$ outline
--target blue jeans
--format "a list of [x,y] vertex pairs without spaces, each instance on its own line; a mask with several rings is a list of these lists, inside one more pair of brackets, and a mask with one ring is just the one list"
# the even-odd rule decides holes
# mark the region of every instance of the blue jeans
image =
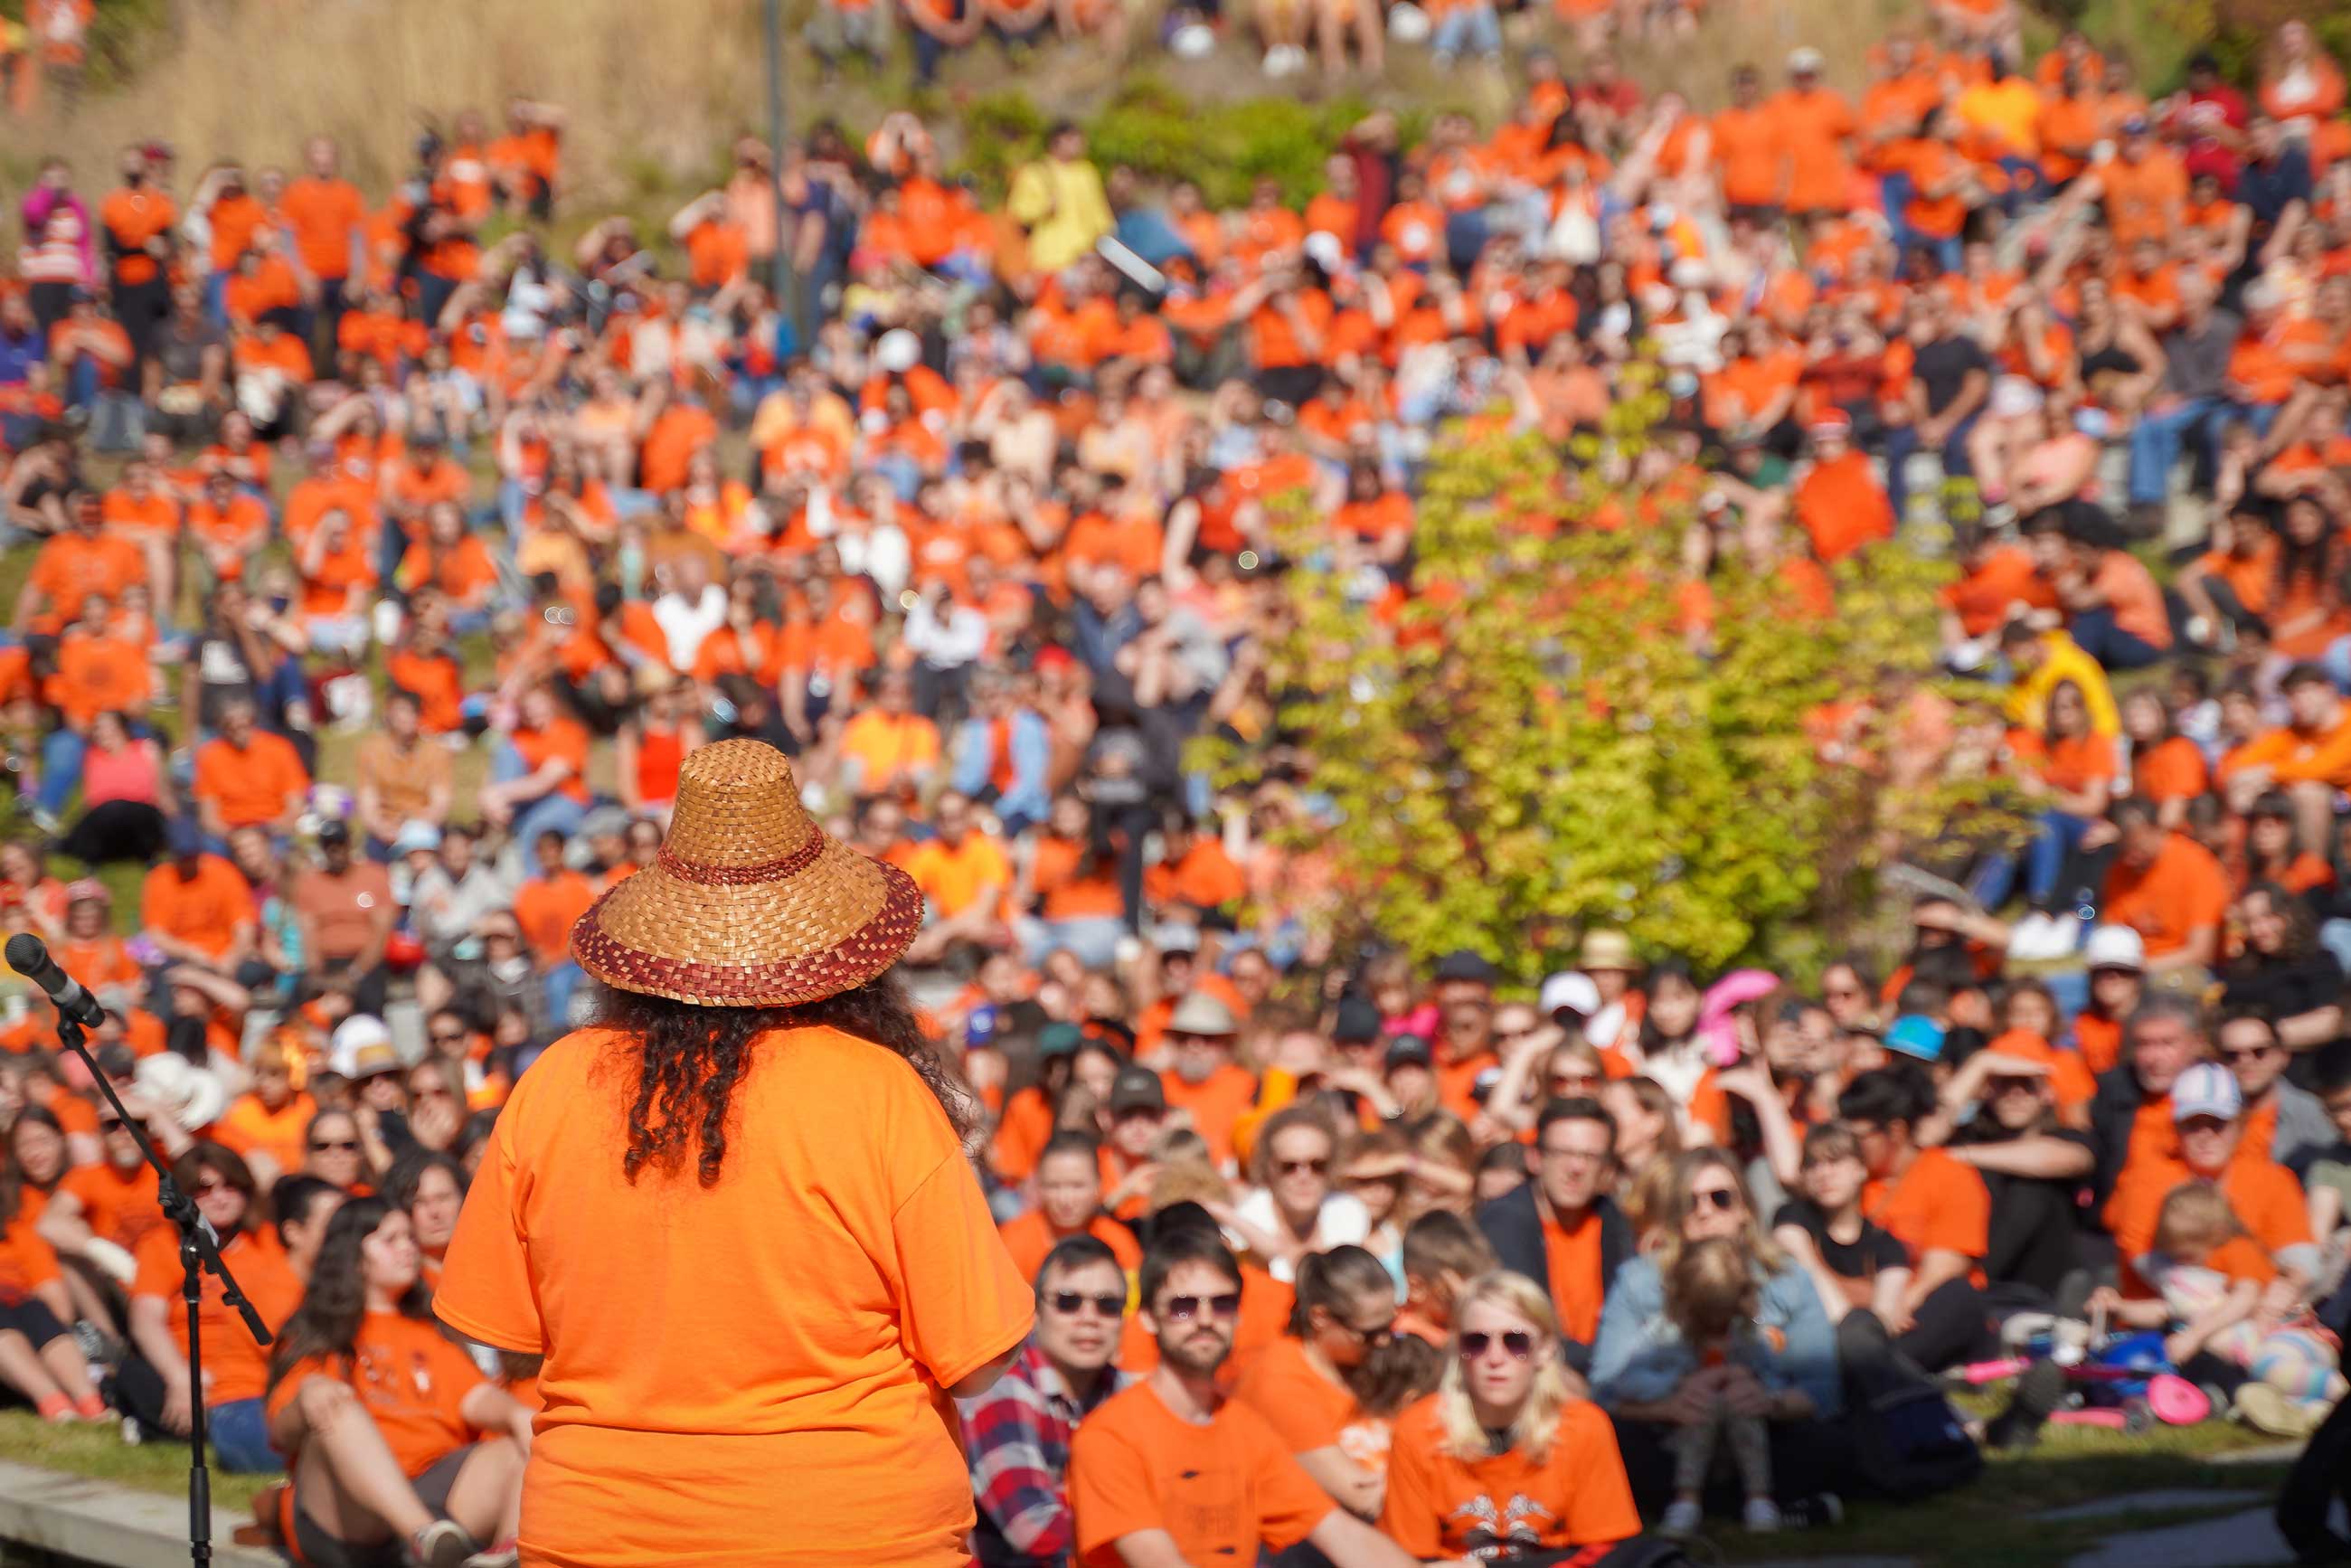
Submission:
[[2089,825],[2087,821],[2062,811],[2048,809],[2040,813],[2038,830],[2027,851],[2027,897],[2038,907],[2043,905],[2053,892],[2068,855],[2073,852]]
[[2161,660],[2167,652],[2118,627],[2112,609],[2103,606],[2076,613],[2067,630],[2074,642],[2109,672],[2143,669]]
[[2171,472],[2179,460],[2182,441],[2192,430],[2210,454],[2225,405],[2212,398],[2188,399],[2165,411],[2142,413],[2130,436],[2127,492],[2132,504],[2149,504],[2162,501],[2168,494]]
[[1040,965],[1055,950],[1068,950],[1088,968],[1104,968],[1113,961],[1118,940],[1128,933],[1124,921],[1116,916],[1092,916],[1050,922],[1026,917],[1018,924],[1024,954],[1029,963]]
[[61,814],[68,799],[80,785],[87,742],[82,735],[68,727],[58,727],[44,738],[42,745],[42,767],[36,803],[52,817]]
[[1440,58],[1473,54],[1490,57],[1501,54],[1502,39],[1498,18],[1491,5],[1478,5],[1452,11],[1437,25],[1432,41],[1432,52]]
[[282,1470],[285,1463],[269,1443],[264,1399],[251,1398],[214,1406],[207,1410],[210,1439],[220,1468],[229,1472],[265,1473]]

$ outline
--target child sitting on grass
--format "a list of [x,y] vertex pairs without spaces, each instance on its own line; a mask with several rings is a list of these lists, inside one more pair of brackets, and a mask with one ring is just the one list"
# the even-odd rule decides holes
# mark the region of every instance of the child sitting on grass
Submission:
[[1668,1440],[1676,1458],[1675,1493],[1659,1528],[1665,1536],[1684,1539],[1696,1533],[1703,1519],[1703,1491],[1720,1441],[1727,1437],[1746,1495],[1742,1523],[1750,1531],[1777,1531],[1782,1520],[1773,1497],[1768,1433],[1761,1416],[1737,1414],[1729,1407],[1723,1390],[1726,1373],[1736,1364],[1764,1371],[1765,1333],[1754,1322],[1761,1306],[1760,1286],[1740,1249],[1726,1239],[1709,1239],[1686,1249],[1666,1281],[1666,1312],[1698,1360],[1701,1369],[1684,1387],[1704,1390],[1709,1399],[1705,1419],[1675,1428]]
[[2280,1436],[2303,1437],[2315,1429],[2347,1386],[2338,1368],[2336,1345],[2306,1310],[2283,1322],[2273,1321],[2261,1309],[2264,1285],[2275,1275],[2265,1256],[2250,1242],[2222,1192],[2201,1182],[2189,1182],[2168,1193],[2159,1213],[2153,1253],[2137,1261],[2139,1273],[2161,1294],[2157,1301],[2102,1297],[2116,1322],[2166,1331],[2165,1354],[2177,1370],[2202,1353],[2250,1375],[2233,1396],[2237,1414],[2252,1427]]

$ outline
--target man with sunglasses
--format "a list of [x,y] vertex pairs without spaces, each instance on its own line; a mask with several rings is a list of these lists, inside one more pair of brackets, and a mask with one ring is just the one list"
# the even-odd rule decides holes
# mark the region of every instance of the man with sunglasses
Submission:
[[1141,1322],[1157,1340],[1159,1364],[1149,1376],[1108,1400],[1083,1424],[1071,1442],[1070,1481],[1080,1560],[1137,1568],[1196,1568],[1258,1562],[1261,1546],[1280,1551],[1307,1540],[1340,1568],[1405,1568],[1416,1559],[1342,1508],[1312,1480],[1262,1416],[1225,1399],[1217,1376],[1230,1353],[1240,1308],[1240,1268],[1212,1227],[1184,1225],[1155,1239],[1141,1268]]
[[2283,1165],[2292,1165],[2304,1151],[2327,1149],[2336,1141],[2332,1121],[2318,1097],[2287,1081],[2285,1074],[2293,1055],[2267,1017],[2244,1011],[2225,1017],[2216,1031],[2216,1053],[2236,1080],[2242,1097],[2243,1145]]
[[980,1568],[1064,1568],[1071,1560],[1075,1530],[1067,1487],[1071,1436],[1096,1409],[1133,1380],[1113,1366],[1127,1304],[1128,1278],[1109,1246],[1091,1235],[1063,1238],[1050,1249],[1035,1276],[1038,1311],[1036,1329],[992,1389],[959,1405],[978,1519],[970,1543]]

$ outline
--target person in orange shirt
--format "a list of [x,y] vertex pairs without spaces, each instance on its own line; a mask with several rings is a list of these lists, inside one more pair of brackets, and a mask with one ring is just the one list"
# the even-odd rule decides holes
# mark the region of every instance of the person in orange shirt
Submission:
[[596,889],[585,875],[565,863],[569,837],[559,830],[542,830],[531,842],[537,874],[524,882],[514,894],[513,913],[524,938],[543,968],[551,969],[565,963],[570,929],[596,899]]
[[307,1078],[307,1051],[299,1030],[281,1026],[259,1049],[250,1066],[251,1089],[232,1102],[208,1130],[212,1140],[238,1154],[261,1181],[271,1183],[299,1169],[303,1163],[305,1136],[309,1119],[318,1113],[315,1100],[301,1091],[299,1074]]
[[124,150],[120,163],[123,184],[106,197],[99,206],[99,224],[104,232],[110,275],[110,291],[115,316],[130,338],[141,368],[150,354],[153,339],[171,309],[170,285],[162,267],[172,256],[172,236],[180,217],[168,192],[158,180],[145,147],[134,145]]
[[1850,167],[1845,146],[1858,129],[1855,112],[1841,94],[1821,83],[1823,60],[1819,50],[1805,46],[1793,50],[1788,57],[1789,86],[1767,102],[1767,109],[1778,131],[1777,142],[1784,154],[1787,170],[1784,202],[1788,214],[1803,222],[1814,214],[1842,213],[1850,205]]
[[542,833],[552,831],[567,838],[578,831],[591,799],[585,779],[590,740],[583,726],[562,712],[553,690],[542,685],[527,689],[520,701],[517,725],[511,733],[493,743],[490,782],[481,790],[480,804],[484,814],[495,822],[507,825],[513,842],[535,844]]
[[2116,802],[2110,813],[2121,848],[2106,876],[2101,901],[2102,919],[2136,929],[2144,939],[2147,971],[2153,976],[2177,970],[2190,977],[2219,962],[2220,930],[2230,898],[2226,872],[2210,850],[2186,835],[2163,829],[2154,804],[2132,797]]
[[41,545],[17,597],[14,624],[20,632],[56,632],[95,595],[111,608],[130,586],[148,580],[146,558],[138,543],[107,528],[100,497],[96,491],[81,490],[70,497],[68,529],[53,535]]
[[[987,1393],[1032,1328],[1035,1288],[1010,1266],[963,1148],[972,1128],[968,1099],[951,1087],[889,971],[920,925],[921,896],[905,874],[836,841],[808,816],[786,758],[762,742],[734,738],[691,754],[659,860],[609,891],[573,931],[572,958],[608,988],[600,1023],[557,1041],[517,1081],[469,1192],[433,1305],[446,1324],[480,1343],[542,1359],[544,1411],[525,1476],[524,1556],[647,1568],[700,1560],[823,1568],[849,1561],[939,1568],[967,1564],[975,1507],[950,1397]],[[628,1267],[613,1268],[613,1238],[630,1238]]]
[[[1496,1271],[1471,1283],[1458,1304],[1440,1390],[1407,1409],[1395,1422],[1380,1526],[1416,1561],[1481,1561],[1499,1552],[1542,1553],[1544,1561],[1591,1562],[1639,1533],[1642,1526],[1611,1419],[1599,1406],[1575,1394],[1562,1372],[1557,1323],[1537,1284],[1523,1276]],[[1471,1431],[1505,1434],[1508,1443],[1464,1441]]]
[[2189,188],[2186,166],[2179,155],[2158,142],[2145,116],[2133,116],[2121,124],[2115,158],[2095,167],[2092,176],[2098,183],[2114,244],[2126,249],[2143,238],[2165,240],[2180,226]]
[[1160,1075],[1167,1106],[1189,1113],[1193,1128],[1207,1145],[1211,1159],[1223,1170],[1234,1168],[1233,1130],[1242,1113],[1254,1101],[1259,1088],[1256,1075],[1232,1059],[1239,1026],[1232,1009],[1216,996],[1195,989],[1180,998],[1167,1019],[1165,1035],[1171,1065]]
[[1762,99],[1761,74],[1750,65],[1740,65],[1735,71],[1730,84],[1731,104],[1712,118],[1709,144],[1728,217],[1762,224],[1776,220],[1782,211],[1785,187],[1785,153],[1782,121]]
[[140,932],[144,939],[174,964],[193,964],[219,974],[231,975],[256,948],[256,903],[249,883],[230,862],[206,851],[204,829],[183,815],[172,820],[170,829],[170,858],[148,871],[142,887]]
[[1896,517],[1885,487],[1878,482],[1869,457],[1852,444],[1850,416],[1833,407],[1818,416],[1811,426],[1814,459],[1796,486],[1792,498],[1796,519],[1811,540],[1815,559],[1830,565],[1870,544],[1894,537]]
[[2279,684],[2289,710],[2289,723],[2263,732],[2222,756],[2217,773],[2231,810],[2241,814],[2250,812],[2258,800],[2271,790],[2283,790],[2294,804],[2295,823],[2304,843],[2323,845],[2332,841],[2336,792],[2351,785],[2351,714],[2322,665],[2307,662],[2290,666]]
[[1375,1511],[1384,1492],[1391,1419],[1404,1400],[1378,1401],[1379,1389],[1368,1375],[1373,1355],[1384,1350],[1395,1334],[1398,1306],[1395,1283],[1379,1260],[1359,1246],[1343,1245],[1310,1254],[1299,1262],[1298,1292],[1286,1333],[1249,1362],[1234,1383],[1233,1398],[1260,1415],[1311,1478],[1342,1507],[1366,1518]]
[[[193,1386],[186,1357],[187,1313],[183,1296],[183,1272],[176,1232],[159,1228],[144,1238],[136,1256],[138,1270],[130,1286],[129,1334],[133,1348],[112,1379],[118,1406],[151,1431],[183,1437],[190,1431]],[[238,1155],[215,1143],[197,1143],[173,1164],[173,1178],[214,1230],[224,1260],[266,1328],[275,1334],[299,1306],[303,1290],[264,1217],[255,1175]],[[208,1432],[223,1469],[236,1472],[275,1472],[283,1462],[269,1445],[263,1397],[268,1375],[268,1353],[256,1343],[238,1312],[227,1306],[221,1280],[206,1271],[196,1317],[202,1342]]]
[[873,705],[852,717],[840,733],[839,752],[842,761],[842,784],[853,794],[862,797],[905,790],[919,791],[940,766],[942,751],[938,728],[932,720],[913,711],[914,683],[908,674],[892,670],[876,684]]
[[[90,1368],[67,1325],[84,1314],[77,1312],[56,1250],[38,1228],[47,1200],[12,1159],[0,1184],[0,1331],[24,1336],[0,1374],[0,1381],[32,1403],[44,1420],[59,1423],[105,1418],[106,1406],[92,1385]],[[55,1135],[57,1123],[36,1106],[24,1113],[26,1122]],[[60,1159],[63,1155],[63,1138],[56,1138]]]
[[291,832],[295,820],[305,808],[311,781],[308,770],[290,741],[256,727],[255,705],[240,698],[224,706],[220,734],[197,748],[191,792],[205,833],[223,843],[236,827],[261,826],[278,835]]
[[972,803],[967,797],[951,790],[940,796],[934,809],[935,836],[917,844],[904,866],[926,898],[933,918],[908,951],[912,961],[932,963],[956,945],[1002,946],[1007,936],[1003,919],[1003,899],[1013,881],[1010,862],[1001,845],[975,823]]
[[1035,1279],[1050,1252],[1072,1237],[1088,1236],[1107,1247],[1120,1268],[1130,1275],[1140,1266],[1142,1252],[1132,1229],[1103,1211],[1096,1143],[1083,1132],[1065,1132],[1053,1134],[1038,1158],[1035,1170],[1036,1207],[998,1228],[1015,1267],[1024,1278]]
[[269,1444],[287,1457],[292,1485],[279,1501],[284,1534],[308,1563],[350,1563],[394,1542],[416,1563],[455,1564],[487,1545],[505,1547],[516,1539],[521,1505],[523,1458],[531,1447],[532,1411],[487,1378],[436,1323],[410,1219],[381,1197],[362,1197],[342,1203],[329,1220],[308,1290],[282,1330],[269,1363],[264,1403]]
[[278,202],[304,271],[316,284],[315,329],[309,344],[323,364],[332,362],[342,315],[349,305],[356,303],[350,291],[354,273],[364,269],[366,206],[358,188],[340,174],[340,152],[333,139],[323,135],[309,137],[304,148],[305,175],[287,183]]
[[1620,1266],[1636,1251],[1633,1228],[1608,1192],[1614,1179],[1613,1119],[1598,1102],[1585,1097],[1551,1101],[1540,1113],[1529,1160],[1533,1178],[1479,1208],[1475,1218],[1502,1267],[1541,1283],[1558,1322],[1565,1360],[1579,1372],[1588,1367],[1608,1285]]
[[1138,1323],[1157,1340],[1158,1364],[1150,1375],[1104,1402],[1086,1418],[1071,1439],[1068,1485],[1075,1517],[1076,1561],[1095,1568],[1148,1561],[1197,1564],[1253,1562],[1266,1546],[1279,1552],[1303,1541],[1350,1568],[1407,1568],[1418,1560],[1335,1502],[1291,1454],[1290,1442],[1248,1403],[1225,1397],[1217,1377],[1232,1353],[1241,1307],[1242,1269],[1211,1228],[1186,1226],[1155,1240],[1142,1267]]
[[1915,1142],[1917,1125],[1935,1108],[1932,1090],[1914,1070],[1894,1066],[1863,1073],[1838,1096],[1838,1115],[1857,1135],[1871,1180],[1863,1196],[1863,1215],[1892,1234],[1911,1255],[1912,1277],[1886,1326],[1897,1349],[1930,1372],[1967,1360],[1981,1346],[1987,1333],[1979,1268],[1990,1248],[1991,1197],[1980,1175],[1939,1148],[1923,1148]]
[[2067,632],[2076,644],[2109,672],[2140,669],[2155,663],[2169,651],[2174,637],[2162,591],[2147,567],[2126,549],[2119,531],[2098,507],[2083,502],[2067,502],[2035,514],[2025,522],[2026,540],[2040,575],[2051,584],[2067,617]]

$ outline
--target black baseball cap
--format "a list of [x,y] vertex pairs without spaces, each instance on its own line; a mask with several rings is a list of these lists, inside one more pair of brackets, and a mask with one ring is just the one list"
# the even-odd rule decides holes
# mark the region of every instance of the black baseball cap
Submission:
[[1499,978],[1499,972],[1492,963],[1481,955],[1468,949],[1459,949],[1447,954],[1438,960],[1432,976],[1437,982],[1474,982],[1491,986]]
[[1108,1097],[1108,1107],[1113,1116],[1138,1110],[1163,1112],[1166,1107],[1165,1092],[1157,1074],[1139,1065],[1130,1064],[1119,1070]]
[[1390,1040],[1385,1051],[1385,1066],[1390,1069],[1405,1065],[1430,1066],[1433,1062],[1433,1050],[1429,1041],[1420,1035],[1405,1033],[1396,1035]]

